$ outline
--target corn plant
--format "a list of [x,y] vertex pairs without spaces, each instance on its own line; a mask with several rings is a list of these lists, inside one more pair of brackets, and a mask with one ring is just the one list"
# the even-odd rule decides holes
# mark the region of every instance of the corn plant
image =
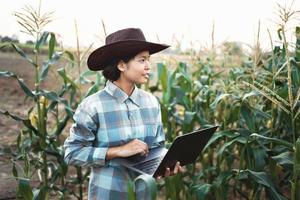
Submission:
[[[272,47],[272,52],[265,54],[261,52],[257,52],[240,66],[231,69],[228,74],[221,72],[217,73],[213,71],[213,64],[209,59],[206,61],[200,60],[192,65],[179,62],[176,69],[172,71],[164,64],[158,64],[158,82],[149,88],[152,92],[159,91],[163,94],[161,98],[162,116],[168,142],[172,141],[177,135],[186,133],[195,128],[217,123],[221,126],[219,130],[212,138],[197,162],[187,167],[187,172],[174,177],[166,178],[163,185],[158,187],[165,189],[166,199],[225,199],[232,198],[261,199],[285,199],[291,196],[293,200],[298,198],[297,190],[298,186],[298,152],[299,120],[296,120],[299,116],[299,28],[296,28],[296,47],[293,56],[288,51],[289,47],[284,39],[286,34],[282,31],[286,28],[282,25],[277,35],[283,39],[283,45]],[[284,177],[290,177],[289,183]],[[245,88],[245,84],[251,87]],[[271,100],[271,105],[267,102]]]
[[[41,13],[41,3],[38,10],[30,6],[26,6],[22,12],[16,12],[15,15],[24,32],[35,38],[35,44],[32,58],[30,54],[25,54],[23,50],[15,44],[11,44],[17,53],[32,65],[35,76],[35,80],[34,89],[28,87],[24,81],[17,75],[7,71],[0,71],[0,77],[10,77],[15,79],[28,98],[34,102],[34,106],[28,110],[27,117],[16,116],[8,111],[1,111],[1,113],[23,123],[25,128],[20,131],[17,141],[17,156],[12,160],[13,164],[13,174],[18,182],[17,198],[32,199],[49,199],[49,195],[54,193],[64,200],[67,196],[72,195],[79,199],[83,199],[83,191],[82,186],[89,175],[89,171],[83,174],[81,168],[77,168],[77,178],[74,180],[67,178],[68,167],[64,161],[64,154],[61,137],[67,124],[72,118],[74,110],[77,106],[81,99],[78,95],[80,81],[84,84],[92,84],[86,94],[81,97],[87,96],[97,91],[104,81],[99,74],[95,73],[84,72],[78,75],[77,81],[67,73],[66,68],[74,68],[74,64],[77,60],[78,69],[83,62],[79,59],[80,53],[77,53],[77,59],[71,52],[62,50],[57,51],[55,34],[50,32],[43,32],[43,28],[51,21],[52,13]],[[58,91],[49,91],[41,87],[41,83],[45,80],[49,72],[57,62],[64,58],[67,62],[66,66],[58,69],[56,74],[61,78],[63,83]],[[45,61],[41,61],[40,48],[48,44],[48,57]],[[32,179],[38,175],[41,184],[35,188],[31,188],[30,183]],[[79,192],[70,189],[71,184],[79,185]],[[92,75],[96,76],[96,80],[92,81],[87,78]],[[80,58],[83,59],[86,55],[86,51]],[[24,164],[19,164],[21,160]]]
[[[289,45],[286,38],[286,29],[287,23],[297,12],[285,8],[280,6],[280,17],[282,21],[279,25],[278,33],[280,38],[283,42],[282,49],[278,47],[274,50],[272,57],[272,64],[275,65],[275,51],[281,50],[282,53],[282,58],[284,62],[273,77],[273,88],[271,89],[262,83],[256,80],[252,83],[245,83],[250,87],[258,92],[270,101],[271,101],[273,107],[277,107],[285,113],[286,117],[286,121],[289,125],[289,129],[287,133],[290,139],[289,142],[283,141],[276,138],[267,138],[258,134],[253,134],[253,136],[264,139],[269,140],[275,143],[283,144],[287,147],[286,151],[280,154],[281,156],[285,155],[290,157],[293,156],[293,169],[290,176],[291,190],[291,199],[295,200],[300,198],[300,194],[298,188],[300,187],[299,182],[299,174],[298,145],[300,140],[299,137],[299,133],[296,128],[296,119],[299,119],[300,109],[298,104],[300,95],[300,83],[299,79],[300,75],[299,64],[299,44],[300,40],[299,33],[299,27],[296,27],[296,42],[295,55],[291,56]],[[276,87],[276,82],[274,85],[274,79],[281,74],[286,74],[285,76],[286,78],[280,81],[286,83],[286,87]]]

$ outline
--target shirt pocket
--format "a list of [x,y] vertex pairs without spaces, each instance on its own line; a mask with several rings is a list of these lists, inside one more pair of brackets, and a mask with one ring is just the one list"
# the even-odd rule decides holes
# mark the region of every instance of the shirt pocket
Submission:
[[143,140],[150,148],[152,145],[152,144],[156,137],[158,129],[158,123],[154,122],[151,123],[147,122],[149,123],[145,123],[143,129]]
[[129,121],[124,119],[124,112],[120,111],[113,111],[115,112],[104,113],[102,119],[102,124],[100,121],[100,129],[98,138],[100,143],[104,143],[109,147],[119,146],[124,144],[127,143],[128,139],[128,134],[129,134],[131,130],[131,126],[129,122]]

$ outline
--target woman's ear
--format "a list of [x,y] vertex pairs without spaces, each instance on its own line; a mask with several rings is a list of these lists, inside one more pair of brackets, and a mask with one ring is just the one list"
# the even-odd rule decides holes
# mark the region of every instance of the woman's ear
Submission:
[[120,71],[123,72],[127,69],[126,63],[122,60],[120,61],[119,62],[117,66]]

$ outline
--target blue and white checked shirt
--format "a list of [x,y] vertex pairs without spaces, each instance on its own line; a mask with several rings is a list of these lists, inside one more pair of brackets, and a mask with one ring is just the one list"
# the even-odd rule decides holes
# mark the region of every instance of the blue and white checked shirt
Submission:
[[[128,180],[135,178],[135,175],[126,168],[117,164],[113,159],[109,161],[105,160],[107,149],[111,147],[123,145],[136,138],[145,142],[151,148],[155,146],[163,145],[165,138],[162,127],[160,106],[158,100],[151,94],[143,90],[136,87],[130,97],[112,82],[108,81],[104,89],[86,98],[78,107],[74,115],[74,123],[70,130],[70,135],[66,140],[64,145],[65,151],[65,159],[68,164],[83,166],[91,166],[91,171],[88,195],[89,200],[127,199],[127,188]],[[140,190],[136,187],[136,191]]]

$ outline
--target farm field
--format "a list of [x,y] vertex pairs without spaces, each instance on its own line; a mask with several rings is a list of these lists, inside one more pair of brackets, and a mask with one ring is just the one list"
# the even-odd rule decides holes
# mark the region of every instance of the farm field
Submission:
[[[195,162],[187,165],[182,173],[157,181],[148,176],[139,176],[154,199],[197,200],[209,199],[222,200],[226,199],[233,200],[300,200],[300,30],[299,26],[288,27],[287,24],[297,13],[280,6],[278,29],[276,39],[270,37],[270,50],[265,51],[260,48],[258,31],[256,43],[247,52],[238,42],[225,42],[217,46],[199,50],[163,52],[151,58],[152,70],[150,81],[140,87],[154,94],[158,98],[161,108],[162,120],[167,148],[176,137],[188,133],[196,129],[220,125],[217,130]],[[19,23],[26,27],[36,39],[31,46],[25,46],[16,42],[8,43],[0,43],[0,170],[0,199],[81,199],[86,199],[90,168],[66,165],[63,144],[70,128],[74,112],[83,99],[95,93],[104,87],[106,81],[100,72],[88,71],[86,65],[86,58],[91,49],[77,50],[62,49],[56,41],[56,34],[52,32],[44,32],[39,29],[43,26],[43,19],[34,12],[26,17],[35,16],[30,27],[23,17],[19,17]],[[128,191],[129,199],[136,199],[133,190],[136,180],[128,180]],[[292,29],[293,39],[289,41],[286,33]],[[37,29],[31,30],[35,25]]]

